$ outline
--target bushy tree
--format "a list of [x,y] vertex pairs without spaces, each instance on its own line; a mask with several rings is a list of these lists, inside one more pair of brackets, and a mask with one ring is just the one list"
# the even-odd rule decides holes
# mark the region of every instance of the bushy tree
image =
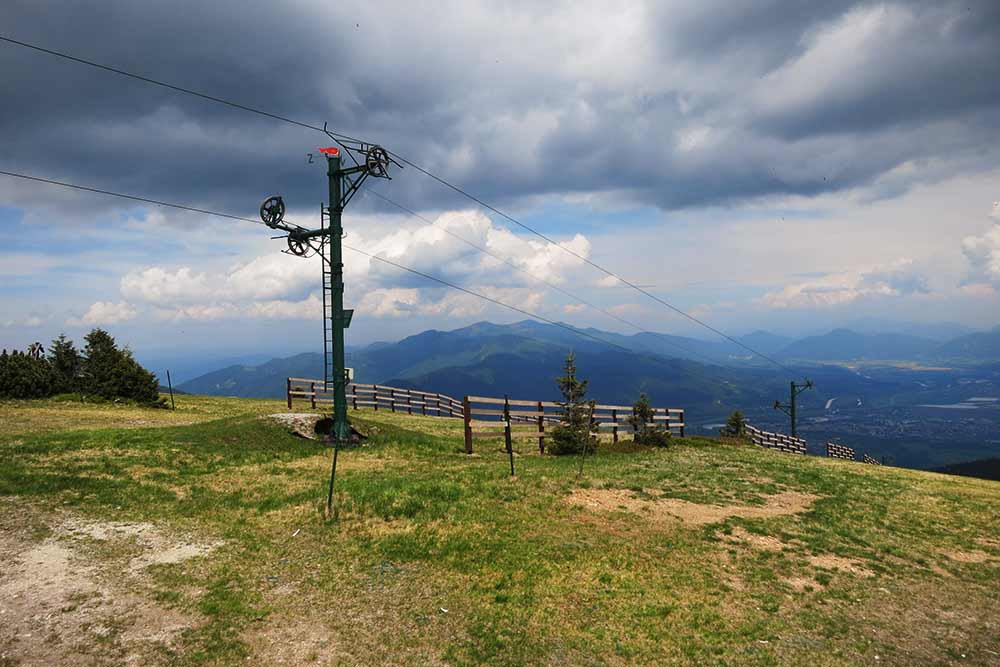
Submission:
[[40,358],[14,350],[10,355],[4,350],[0,357],[0,397],[21,399],[42,398],[52,395],[53,387],[53,375],[48,361],[44,358]]
[[575,355],[570,351],[564,364],[564,375],[555,379],[564,398],[559,404],[562,409],[561,422],[552,429],[551,443],[547,448],[550,453],[558,455],[569,454],[577,454],[585,451],[589,454],[597,449],[597,439],[593,433],[592,422],[594,402],[585,400],[588,385],[588,381],[578,379],[576,374]]
[[722,434],[725,436],[743,438],[746,434],[746,419],[741,411],[736,410],[728,417],[725,425],[722,430]]
[[85,394],[106,399],[126,399],[145,404],[165,406],[165,402],[160,399],[157,378],[139,364],[128,349],[119,349],[111,335],[102,329],[94,329],[86,337],[86,346],[82,357],[71,340],[62,334],[52,342],[48,357],[42,356],[43,349],[40,343],[33,344],[30,353],[15,351],[8,355],[5,349],[0,356],[0,397],[27,399],[48,397],[55,393],[79,391]]
[[52,390],[56,393],[67,393],[79,390],[78,376],[81,369],[81,357],[73,342],[63,333],[50,344],[48,359],[52,370],[54,385]]
[[82,364],[82,381],[85,392],[107,399],[122,398],[148,404],[161,404],[156,376],[142,367],[135,359],[129,349],[119,349],[113,337],[108,332],[96,327],[85,338],[86,344],[84,350]]
[[641,392],[639,399],[633,405],[633,415],[628,419],[634,433],[634,439],[637,444],[664,447],[668,445],[671,435],[667,429],[657,429],[653,419],[655,412],[646,394]]

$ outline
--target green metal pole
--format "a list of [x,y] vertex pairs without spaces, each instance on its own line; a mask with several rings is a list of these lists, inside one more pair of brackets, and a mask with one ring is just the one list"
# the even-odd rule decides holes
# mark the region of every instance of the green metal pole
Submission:
[[339,154],[328,157],[329,201],[330,222],[328,242],[330,249],[330,266],[332,283],[331,334],[333,341],[333,362],[334,408],[332,437],[341,444],[349,441],[350,431],[347,414],[344,339],[344,319],[343,298],[344,290],[342,248],[341,243],[343,233],[342,220],[342,189],[341,158]]
[[791,383],[790,402],[791,435],[793,437],[797,437],[796,418],[796,384],[793,380]]

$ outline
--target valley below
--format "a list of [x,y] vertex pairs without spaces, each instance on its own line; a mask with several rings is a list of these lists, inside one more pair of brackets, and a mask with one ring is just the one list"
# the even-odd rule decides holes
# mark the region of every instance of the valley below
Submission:
[[[869,352],[888,353],[882,338],[842,334],[849,346],[823,336],[827,346],[819,350],[815,341],[790,343],[788,349],[817,349],[816,359],[787,359],[782,370],[744,358],[717,344],[676,337],[659,338],[650,333],[630,337],[592,330],[587,333],[604,337],[615,346],[605,345],[550,325],[527,321],[509,325],[482,323],[451,331],[427,331],[393,343],[380,343],[348,352],[348,360],[358,382],[443,393],[459,398],[465,395],[504,396],[535,400],[555,400],[559,396],[555,381],[567,353],[573,351],[582,377],[590,380],[588,396],[602,403],[630,405],[644,392],[655,406],[684,408],[687,426],[694,434],[714,434],[734,410],[741,410],[756,427],[788,433],[789,418],[773,408],[775,400],[788,402],[789,380],[811,379],[816,387],[798,397],[798,431],[817,455],[825,452],[825,442],[838,442],[896,466],[925,469],[1000,457],[1000,363],[926,362],[915,360],[850,359],[832,360],[826,357],[848,356]],[[182,383],[181,390],[197,394],[282,399],[287,377],[322,377],[323,359],[319,353],[305,353],[256,365],[232,365]],[[752,340],[757,346],[769,342],[759,331]],[[671,356],[691,349],[691,358]],[[788,343],[772,336],[772,346]]]

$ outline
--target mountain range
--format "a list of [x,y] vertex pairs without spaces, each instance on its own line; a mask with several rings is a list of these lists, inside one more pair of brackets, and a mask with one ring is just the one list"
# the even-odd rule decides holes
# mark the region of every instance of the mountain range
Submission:
[[[525,321],[504,325],[482,322],[451,331],[428,330],[394,343],[381,342],[347,351],[347,360],[359,381],[431,390],[454,394],[496,392],[514,393],[531,388],[536,395],[542,386],[551,398],[551,383],[569,349],[577,354],[579,365],[601,375],[602,381],[594,384],[595,397],[603,401],[629,401],[640,391],[659,394],[663,400],[681,396],[721,404],[740,395],[757,393],[763,381],[763,391],[772,392],[775,373],[768,361],[753,356],[742,344],[784,363],[802,367],[802,374],[836,373],[819,362],[898,361],[946,363],[984,363],[1000,361],[1000,329],[963,335],[944,343],[907,334],[878,333],[864,334],[845,329],[794,340],[763,331],[719,342],[656,333],[620,334],[591,329],[578,330],[590,337],[582,337],[569,327]],[[285,377],[320,377],[323,363],[319,353],[305,353],[256,365],[236,364],[202,375],[178,385],[181,390],[194,393],[276,397],[283,394]]]
[[[942,349],[967,358],[990,354],[1000,337],[1000,328],[986,334],[970,334],[944,344],[904,334],[860,334],[847,330],[835,330],[824,335],[791,340],[762,331],[722,343],[645,332],[629,336],[592,329],[581,330],[586,338],[569,327],[525,321],[504,325],[482,322],[451,331],[428,330],[394,343],[379,343],[347,352],[347,361],[359,382],[435,391],[456,396],[469,394],[513,396],[544,400],[558,398],[554,378],[560,374],[567,352],[574,351],[581,376],[590,379],[590,396],[604,403],[631,404],[642,391],[657,405],[684,406],[698,419],[711,420],[742,406],[768,406],[786,394],[789,377],[809,377],[824,387],[823,394],[802,397],[801,408],[820,407],[831,396],[847,396],[871,404],[892,402],[884,398],[901,392],[898,378],[862,374],[839,362],[886,359],[929,359]],[[319,353],[305,353],[256,365],[231,365],[182,383],[178,388],[189,393],[261,397],[283,397],[286,377],[322,377],[323,359]],[[751,355],[740,343],[782,361],[781,369]]]
[[[630,336],[588,329],[583,337],[570,327],[524,321],[505,325],[483,322],[451,331],[428,330],[393,343],[382,342],[348,350],[346,359],[358,382],[432,391],[456,396],[481,395],[548,401],[559,397],[556,382],[568,352],[574,352],[580,377],[589,381],[588,397],[603,403],[629,405],[645,392],[655,406],[684,408],[686,424],[697,432],[713,431],[734,410],[741,410],[759,427],[786,431],[788,417],[773,408],[775,400],[788,401],[790,380],[812,379],[816,388],[798,396],[799,428],[820,451],[825,440],[840,439],[909,467],[933,467],[996,456],[996,431],[1000,410],[1000,328],[941,342],[906,334],[884,333],[864,334],[844,329],[793,340],[762,331],[722,343],[645,332]],[[284,398],[286,377],[322,377],[323,361],[320,353],[305,353],[260,364],[234,364],[181,383],[179,388],[187,393]],[[764,353],[780,366],[752,357],[742,344]]]

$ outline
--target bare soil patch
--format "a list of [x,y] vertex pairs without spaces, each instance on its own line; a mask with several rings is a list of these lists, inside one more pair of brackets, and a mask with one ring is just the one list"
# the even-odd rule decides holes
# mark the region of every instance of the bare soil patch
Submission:
[[990,555],[983,551],[979,550],[966,551],[958,550],[956,551],[944,551],[943,553],[951,559],[963,563],[983,563],[994,559]]
[[732,542],[744,544],[760,550],[779,552],[790,546],[776,537],[757,534],[744,530],[743,528],[737,527],[724,539],[728,542]]
[[852,559],[832,554],[812,555],[808,560],[812,566],[821,568],[838,570],[854,574],[865,577],[874,577],[875,573],[861,565],[859,562]]
[[196,557],[206,555],[223,543],[219,542],[201,542],[169,536],[151,523],[102,522],[68,519],[57,530],[57,535],[64,538],[85,537],[100,541],[130,540],[136,543],[141,552],[129,561],[128,568],[133,571],[138,571],[155,564],[169,564],[178,563]]
[[885,664],[912,665],[996,665],[1000,651],[1000,621],[989,591],[967,585],[953,578],[915,583],[909,583],[893,590],[879,589],[879,594],[871,596],[857,613],[869,621],[864,632],[879,644],[890,645],[895,649],[894,661]]
[[795,514],[806,510],[820,497],[812,494],[789,491],[767,496],[763,505],[706,505],[673,498],[644,498],[631,491],[618,489],[576,489],[568,497],[569,503],[597,511],[623,511],[648,517],[653,520],[674,519],[690,525],[702,525],[719,522],[731,517],[754,518],[765,518]]
[[320,665],[335,664],[335,659],[346,654],[343,645],[335,639],[329,629],[316,619],[294,618],[281,621],[270,619],[267,627],[246,634],[245,639],[251,647],[251,664],[268,665]]
[[805,577],[794,576],[781,579],[793,589],[798,592],[803,592],[825,588],[823,585],[811,578]]
[[975,538],[975,542],[980,545],[988,548],[1000,550],[1000,539],[989,538],[983,537]]
[[[129,583],[141,584],[143,568],[155,563],[174,563],[207,553],[216,545],[172,539],[154,525],[88,521],[72,518],[53,525],[50,535],[40,542],[33,539],[30,531],[12,528],[13,521],[4,521],[0,536],[0,559],[4,564],[0,577],[0,656],[19,667],[70,665],[153,665],[172,653],[180,633],[195,624],[196,620],[135,592]],[[126,542],[139,551],[129,558],[124,577],[94,556],[94,542]]]

